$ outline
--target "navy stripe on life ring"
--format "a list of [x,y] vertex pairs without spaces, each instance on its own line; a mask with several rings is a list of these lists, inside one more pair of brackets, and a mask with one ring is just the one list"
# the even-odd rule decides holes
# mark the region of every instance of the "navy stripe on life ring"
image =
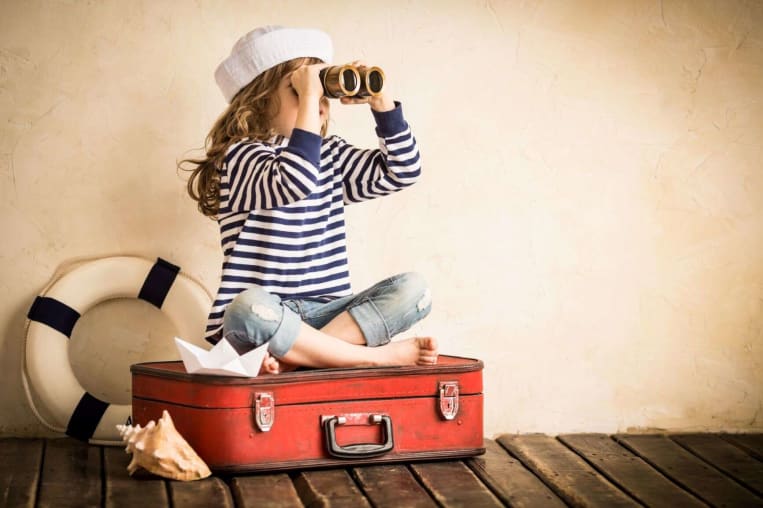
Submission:
[[137,298],[143,299],[160,309],[180,269],[180,267],[158,257],[156,262],[152,267],[148,274]]
[[70,339],[73,328],[81,315],[77,311],[65,304],[53,298],[38,296],[35,300],[27,315],[28,319],[47,325],[63,334]]
[[103,415],[108,408],[110,404],[99,399],[86,392],[85,392],[76,407],[67,425],[66,434],[74,438],[84,441],[89,440],[93,435]]

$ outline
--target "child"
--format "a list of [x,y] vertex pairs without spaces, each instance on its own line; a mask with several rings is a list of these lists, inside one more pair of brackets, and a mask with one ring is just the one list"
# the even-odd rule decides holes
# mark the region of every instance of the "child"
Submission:
[[193,163],[187,189],[202,213],[218,221],[223,253],[222,280],[208,320],[206,339],[214,344],[223,337],[241,353],[268,342],[269,356],[263,364],[263,371],[275,373],[299,366],[320,367],[433,364],[438,358],[435,338],[419,337],[390,343],[390,339],[426,316],[431,308],[430,293],[420,275],[407,273],[391,277],[356,295],[350,289],[343,205],[380,197],[413,184],[420,173],[419,152],[399,105],[385,94],[370,98],[341,98],[343,104],[369,103],[375,120],[381,148],[372,151],[355,148],[337,136],[326,136],[329,107],[318,73],[332,59],[332,40],[322,31],[269,26],[254,30],[237,41],[231,53],[216,69],[215,78],[230,105],[214,125],[207,138],[205,159],[181,161]]

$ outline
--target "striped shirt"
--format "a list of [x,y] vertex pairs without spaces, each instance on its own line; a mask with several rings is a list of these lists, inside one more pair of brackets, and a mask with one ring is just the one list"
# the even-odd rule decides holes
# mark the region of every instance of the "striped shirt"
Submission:
[[223,255],[222,279],[207,322],[205,338],[214,344],[219,338],[225,309],[237,294],[250,287],[257,286],[284,299],[311,298],[327,301],[352,294],[348,267],[344,215],[344,206],[393,193],[413,184],[420,174],[420,159],[415,140],[399,105],[394,110],[382,113],[373,111],[379,143],[378,150],[358,149],[336,135],[324,139],[313,133],[294,128],[290,139],[277,136],[266,142],[245,140],[229,146],[220,175],[220,205],[218,217]]

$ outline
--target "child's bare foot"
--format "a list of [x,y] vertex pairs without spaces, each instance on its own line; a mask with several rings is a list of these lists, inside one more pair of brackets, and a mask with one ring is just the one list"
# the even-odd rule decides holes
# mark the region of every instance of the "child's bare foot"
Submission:
[[419,355],[417,363],[419,365],[429,365],[437,363],[438,355],[438,345],[436,339],[432,337],[419,337],[415,339],[417,341],[419,348]]
[[385,353],[389,353],[388,357],[381,360],[381,365],[432,365],[437,363],[438,349],[436,338],[431,337],[417,337],[400,341],[391,342],[387,345],[381,347],[386,348]]
[[265,356],[262,363],[260,368],[259,375],[266,374],[278,374],[280,371],[280,364],[278,360],[269,353],[265,353]]
[[294,371],[299,368],[299,366],[294,364],[288,363],[282,360],[278,360],[280,365],[279,372],[282,373],[290,372]]
[[294,371],[298,368],[298,366],[283,361],[276,358],[268,353],[266,353],[260,368],[259,375],[264,374],[276,374]]

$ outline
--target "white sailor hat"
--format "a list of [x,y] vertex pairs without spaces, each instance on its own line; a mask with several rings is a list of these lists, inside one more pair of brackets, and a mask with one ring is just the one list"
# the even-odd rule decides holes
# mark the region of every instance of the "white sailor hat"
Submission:
[[230,55],[215,70],[215,79],[226,100],[230,102],[241,89],[266,70],[291,59],[302,57],[314,57],[330,64],[333,54],[333,47],[331,39],[325,32],[315,29],[291,28],[270,25],[254,29],[239,39],[235,44]]

